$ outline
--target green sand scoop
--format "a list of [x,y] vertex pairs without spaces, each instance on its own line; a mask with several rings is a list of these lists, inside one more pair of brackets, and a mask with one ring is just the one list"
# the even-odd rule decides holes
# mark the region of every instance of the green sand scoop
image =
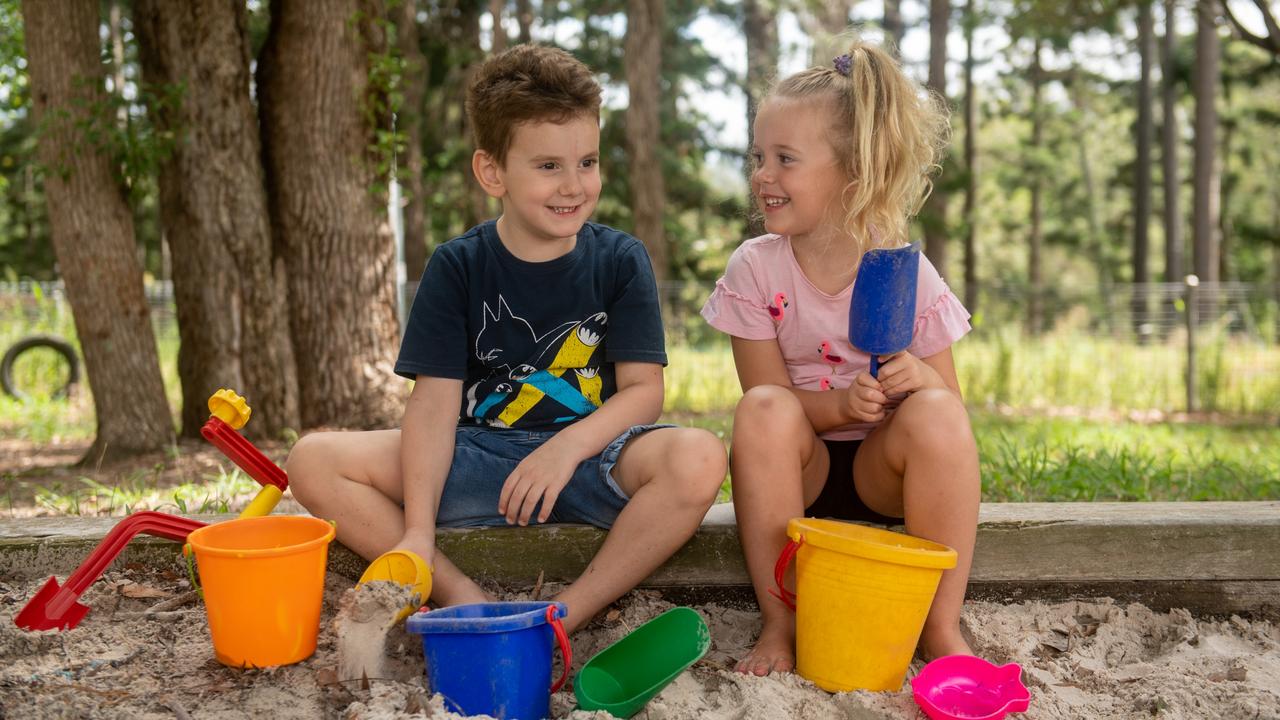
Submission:
[[643,708],[647,702],[692,664],[704,656],[710,646],[710,635],[707,625],[696,611],[687,607],[676,607],[652,619],[592,657],[582,668],[575,681],[575,692],[580,709],[590,711],[603,710],[619,718],[630,718]]

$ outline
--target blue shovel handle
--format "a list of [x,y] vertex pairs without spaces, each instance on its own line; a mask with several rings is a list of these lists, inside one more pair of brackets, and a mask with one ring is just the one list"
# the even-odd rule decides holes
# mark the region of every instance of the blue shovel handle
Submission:
[[878,379],[878,372],[881,365],[878,354],[870,354],[870,373],[872,377]]

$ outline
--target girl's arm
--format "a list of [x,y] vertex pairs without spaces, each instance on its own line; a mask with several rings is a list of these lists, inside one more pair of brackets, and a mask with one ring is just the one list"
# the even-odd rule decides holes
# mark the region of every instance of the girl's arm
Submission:
[[759,385],[776,385],[790,390],[799,400],[810,423],[818,433],[859,422],[874,422],[883,418],[883,406],[887,399],[879,388],[879,384],[866,373],[846,391],[812,391],[793,388],[777,340],[748,340],[732,336],[731,340],[735,364],[743,392]]
[[917,358],[904,351],[894,355],[885,361],[879,372],[879,381],[885,394],[908,393],[931,387],[948,389],[963,400],[950,346],[943,350],[926,358]]

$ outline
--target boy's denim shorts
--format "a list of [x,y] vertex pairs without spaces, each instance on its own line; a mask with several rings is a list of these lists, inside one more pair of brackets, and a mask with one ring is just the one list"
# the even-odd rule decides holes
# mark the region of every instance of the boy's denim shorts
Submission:
[[[457,429],[452,464],[441,499],[436,521],[437,527],[478,527],[507,525],[506,517],[498,513],[499,498],[504,483],[520,462],[554,435],[556,431],[529,431],[470,426],[462,426]],[[650,430],[675,426],[662,424],[632,426],[615,439],[598,455],[579,464],[569,482],[559,495],[547,523],[581,523],[609,529],[629,499],[611,475],[626,441]],[[528,522],[537,525],[537,508]]]

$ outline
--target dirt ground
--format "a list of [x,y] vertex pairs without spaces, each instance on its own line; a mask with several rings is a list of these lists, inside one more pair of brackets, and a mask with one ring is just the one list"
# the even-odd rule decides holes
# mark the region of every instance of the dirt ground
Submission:
[[[90,447],[91,441],[59,439],[38,444],[22,438],[6,437],[0,433],[0,517],[28,517],[59,514],[36,501],[37,488],[55,488],[64,494],[78,489],[86,499],[79,507],[81,515],[122,514],[120,507],[109,508],[106,503],[91,499],[80,479],[89,478],[104,487],[136,488],[144,485],[160,503],[168,499],[167,489],[187,484],[208,482],[210,478],[233,471],[233,463],[216,448],[204,440],[181,439],[168,450],[111,462],[77,464]],[[281,441],[255,441],[255,446],[282,468],[288,454],[288,447]],[[232,509],[241,507],[252,498],[257,486],[252,486],[243,495],[224,498]],[[204,512],[216,512],[214,508],[205,508]]]
[[[337,576],[328,577],[317,654],[305,661],[288,667],[246,671],[224,667],[214,660],[203,605],[189,590],[184,570],[176,561],[163,571],[137,566],[110,571],[83,598],[92,609],[81,625],[72,631],[33,633],[17,629],[12,619],[43,579],[0,579],[0,717],[15,718],[353,718],[455,717],[426,691],[419,638],[400,631],[391,641],[392,677],[339,683],[333,617],[339,598],[351,583]],[[1027,718],[1280,718],[1280,627],[1261,618],[1197,618],[1184,611],[1158,613],[1141,606],[1100,602],[1047,605],[970,603],[964,619],[979,654],[996,662],[1020,662],[1033,697]],[[696,608],[709,622],[713,644],[710,653],[656,697],[638,717],[646,720],[820,718],[864,719],[923,718],[908,692],[828,694],[793,674],[759,678],[733,674],[731,667],[759,630],[754,612],[736,608],[704,604]],[[595,653],[672,605],[651,591],[631,593],[573,638],[575,670]],[[552,697],[552,715],[579,720],[603,720],[607,715],[577,711],[571,690]],[[501,593],[504,599],[530,598],[528,591]]]

